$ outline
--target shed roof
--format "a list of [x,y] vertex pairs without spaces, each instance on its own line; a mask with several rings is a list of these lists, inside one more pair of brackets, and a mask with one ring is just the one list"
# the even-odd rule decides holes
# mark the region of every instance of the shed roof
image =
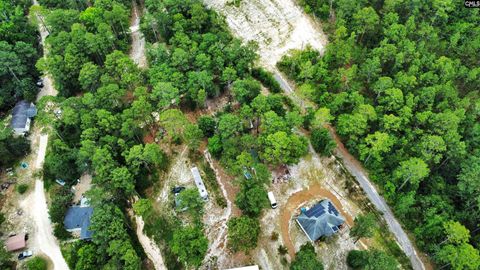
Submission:
[[297,217],[297,221],[298,223],[311,241],[315,241],[319,239],[322,235],[330,236],[337,232],[339,228],[345,221],[344,219],[336,209],[330,200],[323,200],[305,212],[304,212]]
[[89,230],[90,222],[91,217],[93,213],[93,207],[83,207],[73,206],[68,209],[64,219],[64,225],[67,230],[71,230],[80,229],[80,239],[90,239],[92,235],[92,231]]
[[13,251],[25,248],[26,246],[26,237],[25,233],[22,233],[11,237],[6,240],[5,244],[7,251]]
[[259,269],[258,265],[251,265],[253,266],[248,266],[236,268],[226,269],[229,270],[259,270]]
[[12,115],[11,126],[13,128],[24,128],[26,127],[28,118],[34,117],[36,115],[37,111],[34,104],[23,100],[18,102],[15,106],[12,111]]

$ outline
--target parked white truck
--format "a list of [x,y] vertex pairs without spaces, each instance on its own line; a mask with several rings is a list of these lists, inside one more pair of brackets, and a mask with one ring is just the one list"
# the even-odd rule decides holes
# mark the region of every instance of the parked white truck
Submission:
[[273,209],[277,208],[277,202],[274,196],[273,192],[269,191],[271,192],[268,192],[268,198],[270,202],[270,204],[272,208]]

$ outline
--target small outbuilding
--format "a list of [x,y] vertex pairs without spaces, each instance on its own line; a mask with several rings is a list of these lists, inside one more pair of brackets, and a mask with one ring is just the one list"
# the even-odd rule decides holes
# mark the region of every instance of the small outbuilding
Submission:
[[73,206],[68,209],[64,219],[64,225],[66,230],[70,232],[80,232],[80,240],[90,240],[92,237],[92,231],[89,229],[91,217],[93,213],[93,208],[86,206]]
[[11,123],[11,127],[16,135],[23,135],[30,130],[31,120],[37,113],[37,109],[33,103],[22,100],[17,103],[13,109]]
[[337,210],[330,200],[326,199],[321,201],[309,209],[301,213],[296,219],[297,222],[310,241],[314,242],[318,240],[320,237],[325,236],[329,237],[339,231],[340,227],[344,224],[345,220],[344,218]]
[[10,252],[20,250],[25,248],[26,246],[26,234],[24,233],[22,233],[17,235],[9,237],[5,242],[6,250]]
[[194,180],[200,194],[200,196],[204,201],[208,200],[208,193],[202,179],[200,175],[200,173],[197,167],[193,167],[191,170]]
[[229,270],[259,270],[259,269],[258,265],[251,265],[253,266],[248,266],[236,268],[226,269]]

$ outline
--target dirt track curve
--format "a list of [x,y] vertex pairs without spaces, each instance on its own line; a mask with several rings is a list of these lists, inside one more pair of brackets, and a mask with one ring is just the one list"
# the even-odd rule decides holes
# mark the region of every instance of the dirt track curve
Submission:
[[295,248],[290,238],[290,234],[289,234],[291,222],[294,222],[292,218],[295,212],[301,205],[307,201],[318,200],[326,198],[330,200],[339,211],[345,218],[347,223],[350,227],[353,226],[353,219],[343,208],[341,203],[335,195],[329,191],[323,188],[320,183],[315,183],[308,188],[295,193],[291,196],[289,198],[280,211],[281,229],[282,238],[291,258],[294,258],[295,254]]

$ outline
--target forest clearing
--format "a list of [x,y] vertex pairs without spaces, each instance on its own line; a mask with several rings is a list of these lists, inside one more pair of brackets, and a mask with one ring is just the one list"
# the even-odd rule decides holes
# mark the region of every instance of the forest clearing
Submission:
[[467,9],[449,0],[432,4],[410,0],[404,2],[301,0],[33,0],[0,1],[4,10],[0,23],[0,158],[0,269],[48,270],[139,269],[231,269],[236,268],[302,270],[345,269],[371,270],[428,269],[477,270],[480,266],[477,194],[479,174],[479,69],[476,57],[468,57],[480,44],[479,9]]

